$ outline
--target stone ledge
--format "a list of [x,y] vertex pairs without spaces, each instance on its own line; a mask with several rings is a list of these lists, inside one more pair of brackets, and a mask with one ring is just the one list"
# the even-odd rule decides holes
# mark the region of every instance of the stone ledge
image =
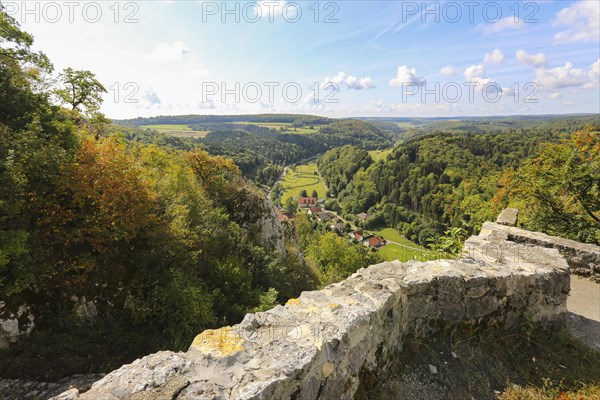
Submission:
[[516,226],[518,221],[518,209],[512,208],[506,208],[508,209],[504,209],[498,217],[496,221],[497,224],[509,226]]
[[300,297],[266,312],[247,315],[239,325],[201,332],[186,353],[159,352],[120,368],[97,382],[85,394],[69,393],[70,399],[93,400],[134,399],[351,399],[361,383],[361,378],[384,372],[401,352],[406,339],[435,333],[442,326],[483,323],[509,329],[514,328],[525,314],[537,321],[554,321],[563,315],[569,287],[568,265],[555,248],[537,248],[508,241],[505,231],[496,230],[468,239],[462,259],[424,262],[388,262],[361,269],[344,281],[331,285],[320,291],[303,292]]
[[533,232],[514,227],[506,226],[490,222],[483,223],[480,235],[497,235],[501,234],[506,235],[507,240],[520,244],[532,246],[532,249],[551,248],[557,249],[565,258],[573,274],[590,277],[600,284],[600,246],[589,244],[579,242],[538,232]]

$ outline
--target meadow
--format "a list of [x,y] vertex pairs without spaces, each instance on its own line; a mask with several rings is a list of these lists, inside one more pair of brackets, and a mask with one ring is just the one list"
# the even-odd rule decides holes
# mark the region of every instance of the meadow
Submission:
[[369,155],[376,161],[380,160],[385,160],[388,155],[392,152],[393,148],[387,148],[389,149],[379,150],[375,150],[369,151]]
[[397,260],[403,261],[416,260],[421,261],[434,260],[439,258],[438,254],[430,250],[411,241],[406,238],[393,228],[385,228],[380,230],[368,231],[387,240],[388,244],[378,250],[383,257],[388,261]]
[[192,130],[189,126],[181,124],[159,124],[157,125],[150,125],[140,126],[140,128],[145,129],[153,129],[166,134],[177,137],[184,137],[201,138],[205,137],[208,133],[208,131],[196,131]]
[[244,125],[254,125],[266,128],[275,129],[284,133],[310,134],[317,133],[319,132],[319,128],[313,126],[312,128],[309,126],[295,127],[290,123],[282,123],[260,122],[239,122],[235,124]]
[[300,192],[305,189],[310,197],[312,191],[315,189],[320,197],[325,197],[327,189],[322,179],[318,173],[316,164],[312,163],[294,167],[288,167],[287,171],[281,182],[284,189],[281,199],[281,204],[285,204],[286,200],[291,197],[298,197]]

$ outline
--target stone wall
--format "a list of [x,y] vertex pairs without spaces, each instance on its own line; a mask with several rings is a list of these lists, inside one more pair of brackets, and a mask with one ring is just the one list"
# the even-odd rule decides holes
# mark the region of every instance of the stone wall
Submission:
[[74,389],[56,398],[90,400],[141,399],[351,399],[361,384],[385,372],[396,357],[402,357],[403,345],[411,338],[426,336],[442,329],[464,324],[487,324],[506,329],[515,328],[525,315],[537,321],[555,321],[563,315],[570,282],[568,265],[557,249],[533,246],[508,240],[508,232],[489,224],[480,235],[469,239],[459,260],[444,260],[425,262],[388,262],[361,269],[346,280],[319,291],[303,292],[300,297],[266,312],[247,315],[239,325],[204,332],[197,336],[187,352],[179,353],[164,351],[150,355],[114,371],[94,384],[88,392],[80,394]]
[[521,244],[531,245],[533,250],[544,247],[557,249],[566,260],[573,274],[591,278],[600,284],[600,247],[595,245],[582,243],[575,241],[538,232],[533,232],[517,228],[513,226],[507,226],[496,223],[486,222],[482,228],[482,234],[495,231],[505,233],[508,240]]

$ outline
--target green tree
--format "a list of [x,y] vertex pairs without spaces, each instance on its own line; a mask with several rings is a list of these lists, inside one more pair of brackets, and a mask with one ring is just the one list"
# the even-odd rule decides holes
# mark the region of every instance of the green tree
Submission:
[[503,186],[493,201],[498,205],[514,204],[520,202],[524,207],[523,214],[526,224],[530,229],[539,230],[552,234],[590,243],[600,244],[600,132],[598,127],[591,126],[583,130],[575,133],[568,139],[556,144],[545,144],[540,155],[525,162],[517,171],[506,170],[501,180]]
[[300,191],[299,194],[300,197],[308,197],[308,195],[306,189],[304,189]]
[[295,214],[298,206],[298,203],[290,197],[290,198],[287,199],[285,205],[285,212],[290,215],[291,215]]
[[[99,109],[102,103],[102,93],[106,93],[106,89],[96,78],[92,72],[85,70],[74,70],[71,68],[65,68],[59,77],[59,81],[63,85],[54,92],[62,103],[71,106],[72,110],[86,111],[90,116]],[[82,106],[86,110],[81,110]]]
[[346,239],[331,232],[326,232],[318,236],[318,238],[309,244],[306,250],[307,259],[317,265],[320,272],[320,279],[323,286],[340,281],[346,278],[357,270],[382,261],[382,259],[378,253],[370,251],[361,245],[353,245]]
[[311,194],[311,197],[316,198],[320,197],[318,196],[318,192],[315,190],[313,190]]

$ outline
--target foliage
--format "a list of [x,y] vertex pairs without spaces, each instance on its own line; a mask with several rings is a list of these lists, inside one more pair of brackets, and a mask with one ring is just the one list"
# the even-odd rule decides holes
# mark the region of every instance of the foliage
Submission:
[[526,221],[526,226],[532,229],[566,237],[579,241],[600,244],[600,134],[597,127],[590,127],[575,133],[568,139],[556,144],[544,144],[540,155],[523,163],[516,171],[511,169],[506,170],[502,177],[503,186],[493,201],[498,205],[522,201],[525,205],[524,214]]
[[[52,359],[57,372],[76,357],[78,372],[113,368],[140,355],[165,348],[185,349],[193,336],[204,329],[239,322],[245,313],[272,304],[316,287],[317,279],[295,248],[276,249],[271,240],[261,239],[262,224],[272,216],[263,194],[241,176],[239,167],[230,159],[212,155],[185,140],[170,140],[143,131],[109,125],[102,115],[92,112],[98,105],[103,87],[89,72],[66,69],[62,76],[70,91],[63,98],[75,111],[50,104],[53,92],[43,73],[52,69],[42,55],[31,52],[32,37],[21,31],[14,20],[0,11],[0,96],[0,287],[4,313],[14,312],[26,303],[35,317],[35,333],[27,345],[7,355],[6,365],[22,364],[22,359]],[[74,317],[79,302],[85,302],[98,311],[92,324]],[[131,337],[115,337],[112,332],[133,332]],[[114,353],[115,357],[95,357],[94,352]],[[279,174],[273,167],[268,180]],[[81,335],[87,329],[95,333]]]
[[[55,93],[62,102],[71,106],[72,110],[86,111],[88,115],[91,115],[99,109],[102,102],[102,93],[106,93],[105,87],[97,80],[92,72],[84,70],[74,70],[71,68],[67,68],[58,76],[62,86],[54,91]],[[84,110],[80,109],[84,106]]]
[[[526,120],[491,128],[486,131],[482,122],[472,123],[466,122],[450,132],[435,130],[431,133],[423,133],[396,146],[386,159],[374,162],[360,149],[348,147],[329,151],[319,161],[320,171],[345,214],[367,212],[373,216],[374,221],[367,221],[369,226],[383,225],[398,229],[409,239],[423,245],[432,237],[436,240],[452,227],[461,227],[469,234],[478,230],[483,222],[492,219],[497,211],[492,201],[498,189],[498,183],[503,169],[516,167],[524,160],[539,153],[541,143],[555,143],[566,137],[565,127],[579,127],[594,117],[583,116],[545,120],[537,126]],[[581,177],[567,183],[565,178],[561,181],[565,188],[588,190],[588,194],[583,197],[587,208],[596,192],[584,169],[591,169],[592,165],[575,169],[578,160],[574,157],[569,175]],[[584,154],[580,156],[582,160],[593,155],[593,145],[588,143]],[[462,131],[463,126],[476,126],[479,132],[473,133]],[[581,205],[580,219],[590,218]],[[580,223],[575,225],[578,230],[584,226]],[[453,126],[453,122],[439,126]],[[554,231],[561,231],[563,227],[557,227]],[[549,190],[556,186],[548,185]]]
[[355,245],[351,243],[345,238],[331,232],[327,232],[317,235],[306,248],[306,257],[309,262],[313,262],[318,266],[321,284],[323,286],[343,280],[359,269],[383,261],[378,253],[373,252],[361,245]]

